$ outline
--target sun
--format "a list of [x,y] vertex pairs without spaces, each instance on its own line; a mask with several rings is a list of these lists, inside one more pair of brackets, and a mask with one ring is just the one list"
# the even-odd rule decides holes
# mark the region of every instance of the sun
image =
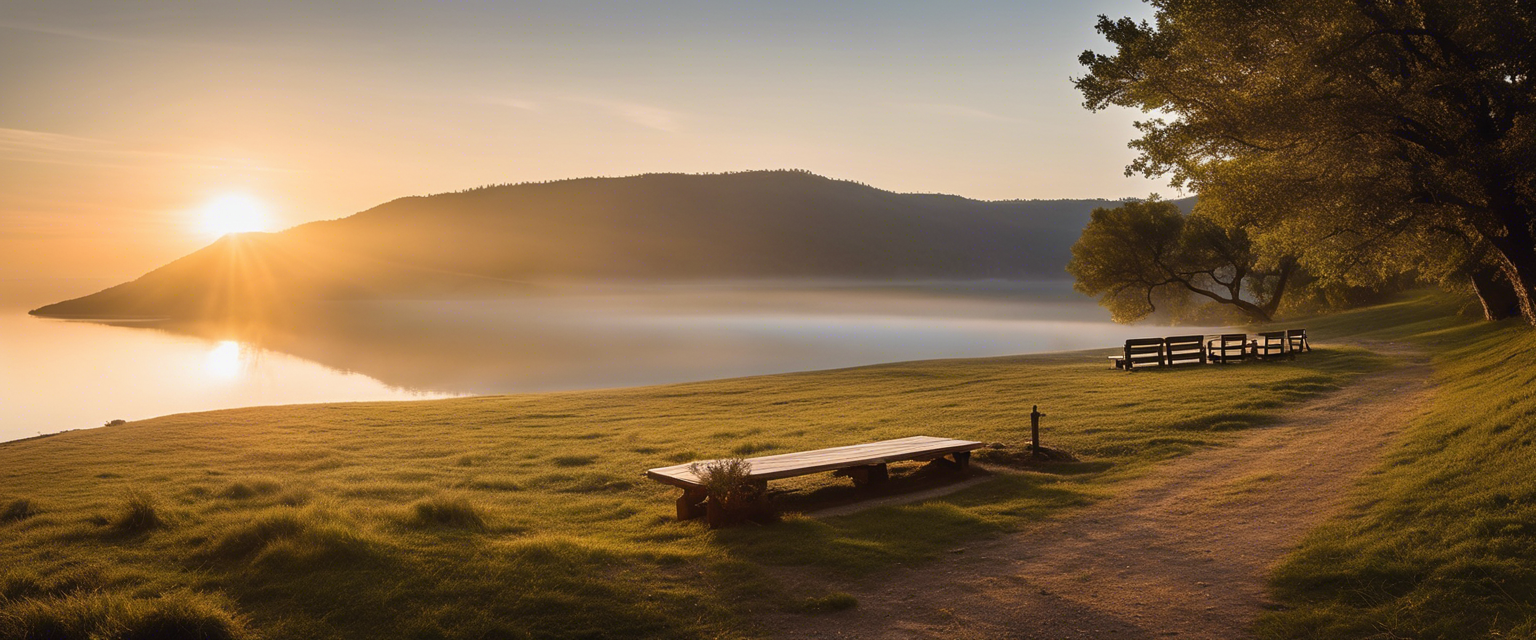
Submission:
[[240,193],[229,193],[213,197],[197,209],[202,231],[215,237],[221,237],[227,234],[266,231],[271,227],[267,207],[259,200],[249,195]]

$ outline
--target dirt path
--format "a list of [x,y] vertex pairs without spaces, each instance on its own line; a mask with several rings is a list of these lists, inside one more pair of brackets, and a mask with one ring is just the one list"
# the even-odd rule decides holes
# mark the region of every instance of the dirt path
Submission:
[[900,569],[858,582],[826,586],[856,595],[860,606],[848,612],[819,616],[775,616],[762,622],[783,637],[816,638],[1242,638],[1266,604],[1264,585],[1269,569],[1308,531],[1339,507],[1350,482],[1374,463],[1384,444],[1419,412],[1432,391],[1427,357],[1393,343],[1365,345],[1406,359],[1406,365],[1362,378],[1351,386],[1291,410],[1284,422],[1255,431],[1235,444],[1196,453],[1168,463],[1137,480],[1121,495],[1073,516],[978,545],[916,569]]

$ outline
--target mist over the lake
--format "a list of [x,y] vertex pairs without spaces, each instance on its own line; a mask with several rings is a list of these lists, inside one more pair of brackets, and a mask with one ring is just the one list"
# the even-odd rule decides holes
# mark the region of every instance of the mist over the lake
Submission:
[[922,359],[991,356],[1104,347],[1143,330],[1109,323],[1101,308],[1060,280],[878,283],[842,281],[718,281],[699,283],[568,284],[544,286],[523,295],[461,299],[316,301],[283,322],[238,323],[115,321],[109,324],[25,317],[14,308],[3,317],[8,344],[0,347],[0,441],[169,413],[259,404],[423,398],[465,394],[493,394],[650,385]]

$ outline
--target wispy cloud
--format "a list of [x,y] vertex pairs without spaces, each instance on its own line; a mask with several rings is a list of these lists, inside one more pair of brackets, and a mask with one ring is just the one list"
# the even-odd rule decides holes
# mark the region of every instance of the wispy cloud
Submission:
[[0,128],[0,151],[75,152],[87,149],[99,148],[106,143],[101,140],[55,133],[9,128]]
[[587,96],[557,96],[537,100],[521,97],[490,97],[481,99],[485,103],[523,111],[548,113],[560,110],[548,103],[568,103],[592,108],[605,115],[641,127],[671,133],[679,131],[686,115],[681,112],[649,104],[619,99]]
[[541,105],[537,102],[531,100],[519,98],[499,97],[485,98],[485,102],[495,105],[526,111],[541,111]]
[[629,101],[586,97],[571,97],[569,101],[599,108],[613,116],[636,125],[665,132],[674,133],[679,130],[685,115],[680,112],[652,105]]
[[153,48],[175,48],[192,47],[228,51],[243,50],[240,46],[228,41],[209,40],[203,41],[166,36],[155,37],[125,36],[96,29],[29,23],[0,19],[0,31],[22,32],[78,40]]
[[13,22],[5,20],[0,20],[0,30],[6,30],[39,34],[102,42],[107,42],[129,44],[140,44],[142,41],[116,37],[82,30]]
[[900,108],[928,114],[960,118],[1001,122],[1021,122],[1018,118],[1001,115],[977,108],[962,105],[942,103],[903,103],[896,105]]
[[169,151],[103,139],[40,131],[0,127],[0,160],[62,165],[136,167],[146,160],[157,160],[185,164],[221,167],[239,167],[243,169],[259,171],[281,171],[275,168],[255,165],[245,158]]

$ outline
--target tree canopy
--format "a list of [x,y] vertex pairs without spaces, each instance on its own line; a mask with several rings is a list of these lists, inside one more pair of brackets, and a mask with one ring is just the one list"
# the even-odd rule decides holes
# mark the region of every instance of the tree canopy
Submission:
[[1270,321],[1295,270],[1294,259],[1268,260],[1256,252],[1243,229],[1225,227],[1202,215],[1185,215],[1174,203],[1154,200],[1124,203],[1121,207],[1096,209],[1079,240],[1074,244],[1067,269],[1076,279],[1075,289],[1097,297],[1119,323],[1140,320],[1162,308],[1180,312],[1199,302],[1227,304],[1256,321]]
[[1536,323],[1536,123],[1533,119],[1532,68],[1536,63],[1536,3],[1518,0],[1355,0],[1347,3],[1304,0],[1154,0],[1155,23],[1101,17],[1097,29],[1117,48],[1113,55],[1082,54],[1088,74],[1075,80],[1090,110],[1122,105],[1149,112],[1132,147],[1141,153],[1126,172],[1164,177],[1201,195],[1200,213],[1226,225],[1242,225],[1265,252],[1296,255],[1309,272],[1322,280],[1360,281],[1410,270],[1475,286],[1487,302],[1494,288],[1507,288],[1527,322]]

